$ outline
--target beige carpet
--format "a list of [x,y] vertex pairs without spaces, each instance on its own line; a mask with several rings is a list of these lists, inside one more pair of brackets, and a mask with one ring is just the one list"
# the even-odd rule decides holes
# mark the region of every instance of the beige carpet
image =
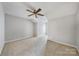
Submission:
[[[21,40],[9,43],[5,44],[5,46],[3,50],[1,55],[4,56],[30,56],[32,54],[31,50],[33,43],[32,45],[33,41],[32,40],[29,44],[29,40],[23,39],[25,40]],[[43,55],[48,56],[78,56],[77,50],[75,48],[64,45],[51,41],[47,41],[46,47],[45,50],[45,54]],[[30,52],[29,53],[29,51],[30,51]]]
[[51,41],[47,41],[46,49],[44,50],[46,50],[45,53],[46,56],[78,56],[78,52],[75,48],[61,44]]

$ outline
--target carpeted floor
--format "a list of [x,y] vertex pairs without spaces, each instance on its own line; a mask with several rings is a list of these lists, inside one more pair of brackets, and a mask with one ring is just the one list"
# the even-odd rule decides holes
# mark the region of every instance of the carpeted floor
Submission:
[[[32,54],[31,50],[33,43],[33,42],[32,40],[29,44],[29,40],[23,39],[25,40],[21,40],[9,43],[6,43],[1,55],[4,56],[31,56]],[[72,47],[64,45],[51,41],[48,40],[46,46],[44,56],[78,56],[78,54],[76,49]]]
[[48,56],[78,56],[78,51],[73,47],[68,46],[58,43],[51,41],[47,41],[47,43],[45,51],[45,55]]

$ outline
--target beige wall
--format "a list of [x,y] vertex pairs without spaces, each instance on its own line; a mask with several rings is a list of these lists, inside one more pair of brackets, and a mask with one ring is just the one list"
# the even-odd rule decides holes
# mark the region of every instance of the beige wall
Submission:
[[6,41],[12,41],[18,39],[29,38],[33,36],[33,31],[34,33],[33,29],[34,31],[34,27],[33,23],[26,19],[25,19],[18,17],[6,14],[5,17],[5,21],[6,19],[5,24],[5,32],[6,36],[5,34]]
[[75,35],[75,29],[74,31],[75,27],[74,28],[75,23],[74,20],[75,22],[75,16],[73,15],[69,15],[64,17],[63,17],[52,20],[48,22],[48,34],[49,40],[55,41],[68,44],[75,46],[76,42]]
[[4,45],[4,38],[5,40],[4,33],[4,23],[5,25],[4,21],[5,23],[4,17],[4,13],[3,8],[1,2],[0,4],[0,54],[1,52],[1,51]]
[[76,17],[76,41],[77,43],[76,42],[78,50],[79,50],[79,3],[78,6]]

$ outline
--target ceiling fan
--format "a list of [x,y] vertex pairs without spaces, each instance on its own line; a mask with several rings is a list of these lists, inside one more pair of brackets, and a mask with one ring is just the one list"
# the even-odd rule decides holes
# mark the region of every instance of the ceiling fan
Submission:
[[[36,11],[36,8],[32,5],[30,4],[32,3],[21,2],[28,7],[28,8],[30,8],[25,10],[31,13],[31,14],[27,16],[33,16],[34,15],[37,19],[38,14],[40,16],[45,16],[43,14],[39,13],[42,9],[40,8],[39,7]],[[29,9],[30,9],[30,10],[29,11]]]
[[27,16],[31,16],[34,15],[37,19],[38,14],[40,16],[45,16],[43,14],[39,13],[42,9],[40,7],[39,9],[35,10],[37,9],[33,9],[31,10],[27,9],[27,11],[31,13],[31,14]]
[[45,16],[43,14],[39,13],[42,9],[40,7],[39,9],[35,10],[37,9],[33,9],[32,11],[28,9],[27,10],[27,11],[33,13],[29,15],[27,16],[31,16],[34,15],[37,19],[37,15],[41,16]]

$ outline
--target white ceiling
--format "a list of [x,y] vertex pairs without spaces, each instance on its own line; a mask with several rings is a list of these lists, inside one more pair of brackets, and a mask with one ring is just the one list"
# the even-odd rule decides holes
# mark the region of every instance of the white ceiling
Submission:
[[[41,8],[42,8],[41,14],[42,13],[49,19],[47,20],[52,20],[56,18],[63,17],[63,16],[72,15],[76,13],[77,9],[77,4],[79,3],[74,2],[76,3],[72,2],[32,2],[28,3],[29,4],[36,8],[36,9]],[[29,9],[27,5],[28,4],[24,2],[25,3],[17,2],[19,3],[15,2],[14,3],[12,2],[6,2],[4,3],[3,4],[5,13],[11,14],[17,16],[27,18],[28,12],[27,13],[26,9]]]
[[37,2],[33,3],[35,2],[31,2],[30,4],[37,8],[42,8],[43,9],[42,13],[43,13],[49,18],[47,19],[52,19],[65,16],[75,14],[77,9],[77,3],[73,3],[65,2],[67,3],[63,2],[64,3],[60,2],[43,2],[39,3],[41,2],[35,3]]

